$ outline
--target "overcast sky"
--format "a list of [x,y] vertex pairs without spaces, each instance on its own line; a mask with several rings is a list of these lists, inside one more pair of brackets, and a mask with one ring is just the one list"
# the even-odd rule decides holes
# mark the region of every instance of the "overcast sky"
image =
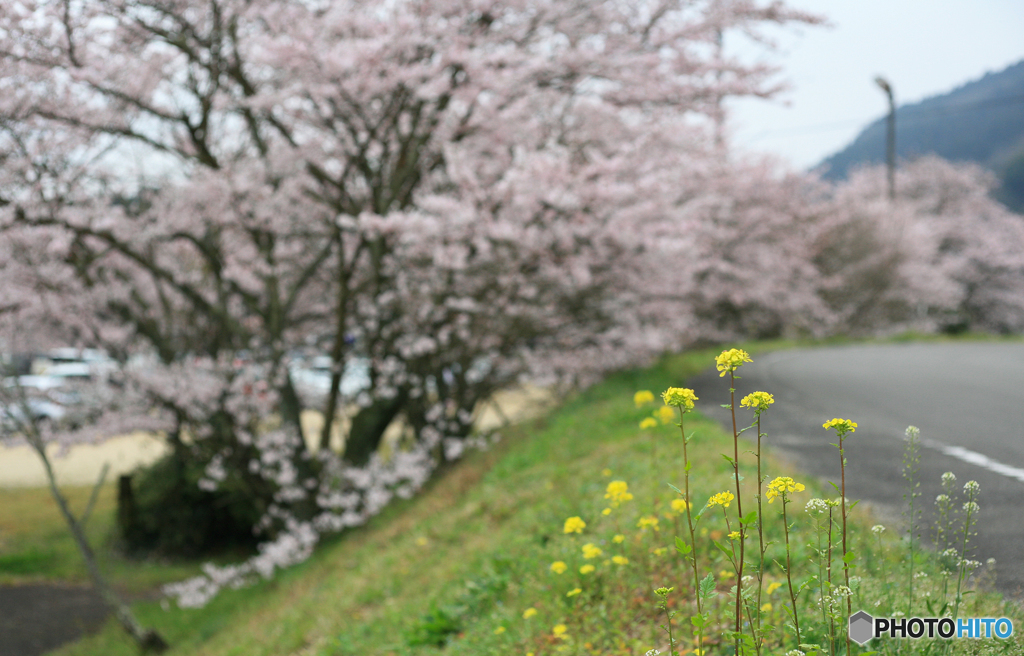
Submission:
[[[766,59],[782,66],[783,76],[793,87],[774,101],[740,101],[731,103],[733,114],[731,127],[736,145],[745,150],[776,153],[797,168],[808,168],[848,144],[865,125],[888,112],[885,96],[872,80],[879,74],[890,80],[900,105],[940,94],[1024,59],[1024,0],[789,0],[788,5],[827,16],[832,27],[803,27],[774,32],[781,50]],[[726,35],[725,50],[751,57],[755,51],[739,36]]]

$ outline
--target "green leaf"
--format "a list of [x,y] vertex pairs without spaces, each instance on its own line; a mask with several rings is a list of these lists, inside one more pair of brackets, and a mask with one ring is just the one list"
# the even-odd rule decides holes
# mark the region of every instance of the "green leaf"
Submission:
[[721,454],[721,455],[726,461],[730,463],[730,465],[735,465],[735,461],[729,456],[725,454]]
[[692,547],[687,543],[677,536],[675,539],[676,547],[677,551],[684,556],[692,552]]
[[753,510],[741,519],[741,523],[745,525],[749,525],[754,524],[757,520],[757,511]]
[[844,555],[843,560],[844,563],[849,564],[853,562],[856,558],[855,552],[849,551]]
[[670,483],[666,483],[666,485],[679,494],[685,496],[684,493],[675,486]]
[[732,550],[727,548],[716,540],[712,542],[717,548],[731,558],[733,555]]
[[712,574],[708,573],[701,581],[699,587],[699,594],[702,599],[710,599],[717,595],[717,591],[715,589],[715,582]]
[[684,469],[687,473],[688,472],[692,469],[693,463],[688,461],[685,465]]

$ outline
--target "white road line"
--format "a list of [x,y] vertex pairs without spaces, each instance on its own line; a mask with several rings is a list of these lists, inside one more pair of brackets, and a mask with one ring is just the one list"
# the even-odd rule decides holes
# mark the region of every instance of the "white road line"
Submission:
[[929,440],[921,440],[924,445],[940,451],[944,454],[987,469],[996,473],[1024,482],[1024,469],[1000,463],[983,454],[960,447],[946,445]]

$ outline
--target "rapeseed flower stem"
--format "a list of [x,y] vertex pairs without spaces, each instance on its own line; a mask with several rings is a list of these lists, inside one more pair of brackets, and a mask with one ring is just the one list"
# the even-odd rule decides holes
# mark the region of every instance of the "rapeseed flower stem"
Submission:
[[736,634],[735,643],[736,654],[740,654],[740,632],[742,624],[742,598],[745,528],[742,522],[743,515],[739,471],[738,433],[735,412],[735,380],[734,371],[745,362],[751,361],[745,352],[732,349],[719,356],[718,365],[720,372],[723,368],[722,356],[728,356],[726,367],[730,377],[730,407],[733,430],[733,443],[734,447],[733,462],[734,476],[736,489],[737,511],[739,522],[739,556],[737,566],[737,579],[735,603],[735,630]]
[[[838,417],[824,423],[823,428],[835,430],[838,437],[838,446],[841,464],[841,498],[843,569],[846,586],[848,590],[850,583],[849,572],[849,564],[847,560],[848,547],[847,542],[847,512],[845,486],[845,455],[843,445],[844,438],[846,434],[855,432],[858,423]],[[847,600],[848,614],[852,615],[852,600],[848,595]],[[846,640],[848,654],[851,648],[850,638],[847,631]]]
[[787,507],[789,499],[787,495],[791,488],[798,486],[801,491],[805,486],[799,484],[789,485],[793,483],[790,477],[779,477],[769,484],[769,488],[778,481],[783,478],[788,479],[788,481],[784,481],[781,487],[778,486],[774,489],[781,490],[779,493],[782,499],[782,511],[786,549],[786,572],[793,613],[796,636],[798,647],[802,642],[800,636],[800,631],[798,613],[795,590],[793,585],[792,576],[791,549],[788,526]]
[[[756,599],[756,607],[760,609],[762,605],[763,579],[764,573],[764,561],[766,550],[763,531],[762,492],[761,431],[761,425],[760,410],[756,414],[757,442],[757,450],[756,454],[757,466],[757,524],[759,544],[759,555],[757,573],[758,588]],[[760,636],[761,629],[760,614],[758,612],[756,630]],[[746,401],[753,395],[749,395],[742,401]],[[760,639],[756,644],[760,645]]]
[[[690,500],[689,476],[690,462],[688,458],[687,443],[684,422],[684,418],[687,411],[684,405],[679,405],[680,417],[680,427],[683,445],[684,465],[684,479],[685,509],[690,540],[690,557],[693,573],[693,586],[698,616],[703,613],[703,606],[700,591],[700,579],[697,558],[697,549],[692,511],[692,504]],[[703,653],[703,624],[697,628],[697,653]]]

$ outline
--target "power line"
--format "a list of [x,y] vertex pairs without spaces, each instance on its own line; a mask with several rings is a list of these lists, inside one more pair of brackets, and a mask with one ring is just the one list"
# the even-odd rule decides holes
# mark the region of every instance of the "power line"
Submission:
[[861,125],[870,118],[856,118],[835,122],[788,128],[773,130],[763,131],[749,138],[749,141],[755,141],[765,137],[774,135],[795,134],[822,132],[858,125]]
[[[913,123],[923,115],[934,114],[947,114],[969,110],[1024,102],[1024,94],[1010,96],[1006,96],[976,101],[929,107],[921,107],[917,105],[907,105],[897,109],[897,116],[901,123]],[[848,119],[841,121],[763,131],[745,140],[751,142],[770,136],[792,134],[812,134],[846,128],[856,125],[872,124],[883,119],[868,116],[863,118]]]

